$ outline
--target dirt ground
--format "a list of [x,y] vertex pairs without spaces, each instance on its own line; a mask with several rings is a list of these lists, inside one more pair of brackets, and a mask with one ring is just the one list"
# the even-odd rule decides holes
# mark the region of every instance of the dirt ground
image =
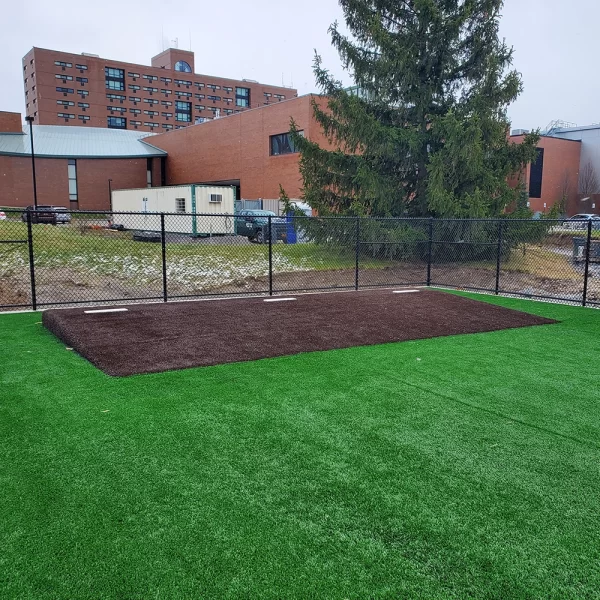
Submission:
[[122,376],[259,359],[308,352],[505,329],[554,323],[548,319],[461,297],[425,289],[397,293],[387,289],[317,294],[299,294],[289,299],[275,298],[223,299],[208,301],[137,305],[101,313],[80,308],[44,311],[43,324],[66,344],[109,375]]
[[[82,274],[72,269],[37,268],[36,273],[36,295],[39,306],[72,305],[79,303],[120,303],[145,299],[162,299],[162,282],[158,281],[143,285],[124,279],[109,276]],[[529,296],[553,297],[580,302],[583,294],[583,280],[544,278],[532,274],[502,270],[500,280],[500,292]],[[353,269],[273,273],[273,289],[275,293],[291,290],[302,291],[330,288],[353,288],[355,284],[355,273]],[[488,269],[447,264],[432,266],[431,285],[436,286],[495,291],[495,271]],[[229,284],[175,285],[169,282],[168,293],[170,298],[194,296],[269,293],[269,277],[243,277]],[[395,268],[365,269],[359,271],[359,287],[405,285],[424,285],[426,281],[426,265],[404,264]],[[31,286],[28,272],[24,268],[21,273],[0,279],[0,306],[9,311],[11,306],[27,304],[31,301]],[[588,301],[600,303],[600,273],[591,272],[588,288]]]

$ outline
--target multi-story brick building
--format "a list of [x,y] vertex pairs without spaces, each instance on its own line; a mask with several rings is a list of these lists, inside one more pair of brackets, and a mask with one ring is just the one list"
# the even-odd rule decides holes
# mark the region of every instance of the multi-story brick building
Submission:
[[23,68],[26,114],[34,117],[34,123],[40,125],[69,125],[129,129],[152,132],[162,132],[271,104],[297,96],[296,89],[262,84],[249,80],[236,80],[194,73],[194,52],[171,48],[152,58],[150,66],[115,61],[88,54],[74,54],[33,47],[23,59]]

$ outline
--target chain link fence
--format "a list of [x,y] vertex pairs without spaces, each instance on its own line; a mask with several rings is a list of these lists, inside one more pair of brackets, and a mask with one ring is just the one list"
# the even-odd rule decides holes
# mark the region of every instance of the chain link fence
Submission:
[[4,310],[65,305],[164,301],[199,297],[267,294],[338,289],[357,289],[382,286],[432,286],[479,291],[600,307],[600,232],[591,221],[526,220],[391,219],[339,217],[273,216],[266,214],[207,215],[201,214],[78,212],[57,214],[41,209],[37,211],[4,210],[5,219],[0,219],[0,307]]

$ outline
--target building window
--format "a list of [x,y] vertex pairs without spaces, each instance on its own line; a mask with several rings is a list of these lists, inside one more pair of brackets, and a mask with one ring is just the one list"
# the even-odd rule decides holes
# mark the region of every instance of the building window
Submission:
[[73,80],[73,77],[69,75],[65,75],[57,74],[55,76],[56,79],[60,79],[64,82]]
[[89,91],[85,90],[78,90],[77,93],[78,94],[82,97],[85,97],[89,95]]
[[141,109],[140,109],[133,108],[129,109],[129,112],[136,115],[141,114]]
[[280,101],[285,99],[286,98],[285,95],[277,94],[272,95]]
[[245,107],[250,107],[250,89],[248,88],[236,87],[236,106]]
[[121,103],[128,98],[124,95],[114,94],[107,94],[106,96],[111,102],[114,100],[119,100],[120,104]]
[[[281,134],[270,136],[270,155],[275,156],[287,154],[296,153],[299,151],[294,144],[290,133]],[[303,131],[299,131],[299,135],[303,135]]]
[[135,93],[136,92],[140,90],[142,88],[138,85],[132,84],[129,84],[128,87],[131,90]]
[[128,77],[130,77],[134,79],[134,80],[140,77],[140,73],[128,72]]
[[70,119],[74,119],[75,117],[75,115],[74,114],[62,113],[57,113],[57,116],[60,118],[64,118],[66,122],[67,121]]
[[171,83],[172,79],[167,77],[161,77],[160,80],[162,82],[166,84],[167,84]]
[[78,102],[78,107],[82,109],[84,111],[91,106],[90,105],[89,103],[82,102]]
[[160,112],[156,111],[144,110],[144,114],[145,114],[151,117],[158,116]]
[[178,213],[186,213],[186,202],[185,198],[176,198],[175,201],[175,212]]
[[131,119],[130,123],[133,127],[137,129],[137,127],[141,125],[142,123],[140,121],[132,120]]
[[198,111],[202,111],[205,110],[205,106],[203,105],[195,105],[195,109]]
[[83,72],[84,71],[85,71],[89,68],[85,65],[79,64],[75,64],[76,68]]
[[120,113],[124,113],[128,110],[124,107],[107,106],[107,110],[111,111],[111,113],[116,112]]
[[143,90],[148,92],[151,96],[153,92],[158,92],[158,88],[150,87],[143,87]]
[[222,194],[210,194],[210,198],[209,202],[212,203],[221,203],[222,201]]
[[152,99],[146,98],[144,99],[144,103],[153,104],[157,104],[160,102],[156,99]]
[[72,67],[72,63],[60,61],[55,61],[54,64],[63,68],[69,67],[70,68]]
[[175,64],[175,71],[190,73],[192,72],[191,66],[185,61],[180,60],[182,61],[177,61]]
[[106,88],[113,90],[125,90],[124,74],[124,70],[115,68],[105,67],[105,74]]
[[191,102],[176,101],[175,106],[176,111],[175,114],[176,121],[191,122]]
[[76,80],[76,81],[80,82],[81,87],[87,83],[88,83],[88,78],[81,77],[77,77]]
[[173,93],[171,92],[173,91],[165,89],[161,89],[161,93],[162,93],[166,96],[167,96]]
[[176,93],[178,97],[190,98],[192,97],[192,93],[191,92],[187,92],[177,91]]
[[179,86],[184,85],[187,87],[188,87],[193,84],[192,83],[191,81],[185,80],[175,79],[174,82]]
[[164,124],[163,123],[162,128],[166,130],[171,130],[173,129],[173,125],[171,124]]
[[166,106],[172,106],[172,102],[170,101],[163,100],[162,102],[161,100],[161,105]]
[[205,95],[203,94],[196,93],[194,95],[196,99],[201,100],[205,99]]
[[228,106],[229,105],[233,102],[233,99],[231,98],[224,98],[224,100]]
[[226,93],[230,93],[234,90],[233,89],[232,87],[225,87],[224,85],[223,89]]
[[61,100],[57,100],[57,104],[59,105],[66,106],[74,106],[74,102],[72,101]]
[[91,119],[90,118],[90,117],[86,115],[79,115],[78,118],[79,120],[83,121],[84,124]]
[[152,129],[153,129],[159,126],[159,124],[155,122],[144,122],[144,125],[149,127]]
[[219,96],[207,95],[206,98],[208,100],[212,100],[213,102],[220,101],[221,99],[221,97]]
[[147,158],[147,187],[152,187],[152,158]]
[[531,165],[530,171],[529,192],[529,198],[541,198],[542,194],[543,165],[544,161],[544,148],[537,148],[537,156],[535,161]]
[[233,109],[224,109],[224,113],[227,115],[229,115],[233,114]]
[[120,117],[109,116],[107,119],[107,124],[108,128],[126,129],[126,118]]
[[73,88],[69,88],[57,87],[56,90],[56,92],[62,93],[65,95],[74,93],[74,89]]
[[163,112],[162,111],[161,116],[168,120],[169,118],[173,117],[173,113],[167,112]]
[[68,159],[68,179],[69,197],[70,201],[78,201],[77,184],[77,173],[76,160],[72,159]]
[[153,75],[148,75],[145,74],[141,77],[149,82],[158,80],[158,77]]
[[196,116],[195,119],[195,124],[199,124],[212,120],[206,117]]
[[211,89],[214,92],[221,89],[221,86],[214,84],[207,84],[207,87]]

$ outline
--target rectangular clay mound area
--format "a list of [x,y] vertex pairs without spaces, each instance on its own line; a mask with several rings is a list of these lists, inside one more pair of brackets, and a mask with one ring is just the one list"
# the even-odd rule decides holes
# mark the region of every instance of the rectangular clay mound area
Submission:
[[482,302],[436,291],[421,289],[417,290],[383,290],[299,295],[290,297],[223,299],[120,307],[50,310],[43,312],[43,324],[67,345],[109,375],[124,376],[289,355],[305,352],[335,349],[547,324],[555,321]]

